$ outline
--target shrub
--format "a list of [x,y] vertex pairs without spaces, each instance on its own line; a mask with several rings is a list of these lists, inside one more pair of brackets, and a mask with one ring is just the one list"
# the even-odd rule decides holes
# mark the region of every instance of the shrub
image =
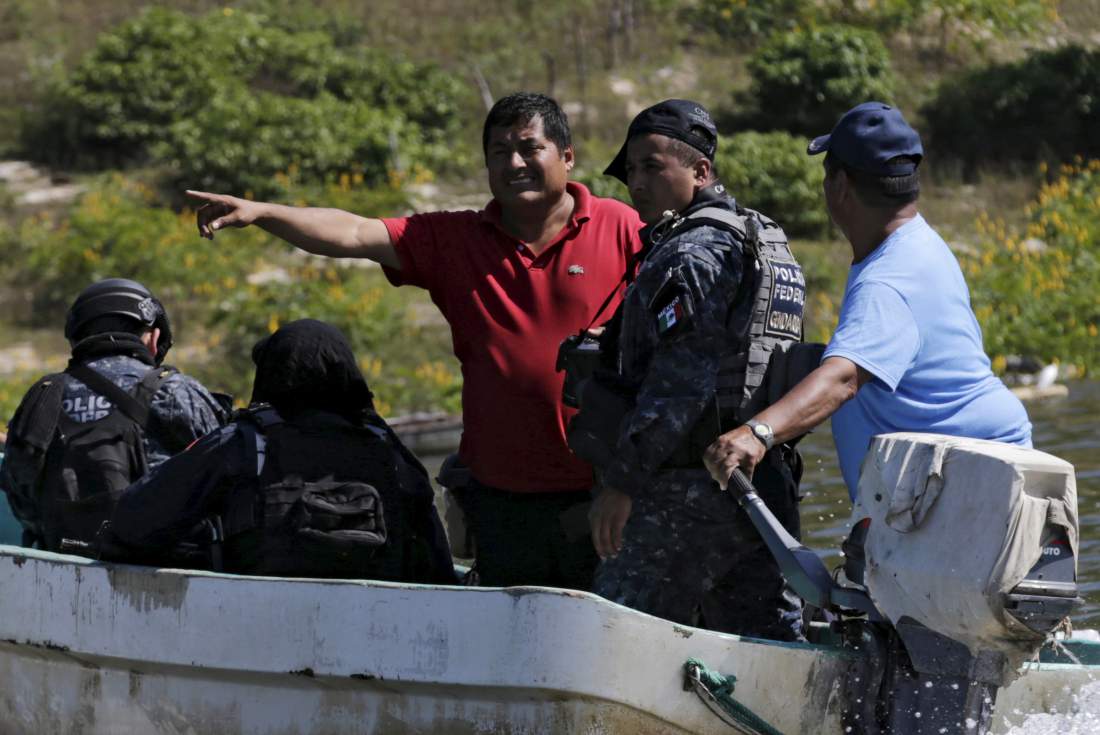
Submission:
[[983,215],[977,224],[984,241],[973,255],[961,259],[971,287],[972,304],[983,327],[986,348],[996,367],[1003,367],[1006,355],[1024,355],[1076,365],[1081,372],[1100,368],[1100,302],[1096,297],[1096,285],[1100,280],[1100,160],[1061,166],[1059,177],[1043,186],[1036,200],[1029,208],[1030,222],[1024,235],[1008,230],[1004,224]]
[[1069,161],[1076,154],[1091,157],[1100,155],[1100,138],[1095,134],[1100,126],[1100,51],[1087,50],[1078,46],[1068,46],[1057,50],[1038,52],[1018,62],[994,65],[944,81],[933,100],[924,107],[931,147],[938,156],[958,158],[971,173],[977,165],[985,163],[1022,162],[1030,165],[1040,160]]
[[[255,341],[287,321],[308,316],[332,322],[347,334],[385,412],[436,409],[458,411],[461,384],[445,324],[416,314],[435,314],[426,294],[415,289],[391,289],[378,269],[304,256],[257,227],[222,233],[213,241],[198,238],[193,212],[177,213],[160,202],[151,188],[116,173],[96,181],[67,215],[56,221],[41,216],[25,219],[14,238],[0,235],[0,257],[11,266],[13,282],[30,285],[36,297],[36,323],[58,328],[74,295],[94,280],[115,276],[134,278],[144,283],[165,302],[178,338],[172,359],[205,382],[247,399],[252,375],[250,352]],[[393,188],[366,188],[360,175],[348,174],[323,187],[300,187],[292,172],[279,178],[294,198],[323,201],[370,215],[399,206],[403,196]]]
[[747,132],[721,138],[717,159],[718,174],[732,194],[744,205],[760,211],[780,223],[789,236],[823,236],[830,224],[821,193],[823,174],[820,159],[807,156],[806,140],[781,132],[762,133]]
[[874,0],[859,2],[844,0],[699,0],[684,11],[687,18],[698,30],[714,30],[719,37],[739,45],[753,44],[771,32],[812,26],[819,23],[841,23],[871,29],[884,36],[890,36],[903,29],[916,45],[938,47],[939,52],[954,52],[985,48],[992,40],[1016,36],[1038,35],[1057,15],[1057,0]]
[[148,163],[169,165],[193,182],[266,195],[281,193],[266,186],[271,175],[295,163],[305,175],[319,181],[355,166],[372,182],[384,181],[390,170],[443,167],[453,156],[451,140],[459,131],[458,109],[464,92],[458,80],[430,65],[414,64],[373,50],[339,47],[332,35],[314,24],[302,30],[284,28],[261,14],[221,9],[199,18],[155,7],[100,38],[95,48],[55,91],[49,116],[30,137],[31,152],[51,162],[93,168]]
[[575,169],[569,179],[585,185],[594,196],[617,199],[631,205],[629,193],[625,185],[615,178],[602,173],[602,170],[585,169]]
[[893,95],[893,79],[888,52],[876,33],[840,25],[783,32],[773,37],[750,58],[748,66],[752,79],[748,95],[741,95],[734,121],[736,126],[759,130],[785,130],[806,135],[818,135],[831,129],[840,115],[855,105],[868,100],[890,101]]
[[416,303],[428,308],[423,294],[417,290],[391,288],[376,267],[339,266],[330,259],[312,258],[274,272],[274,277],[243,284],[223,295],[209,324],[217,336],[215,366],[223,382],[232,381],[244,388],[252,373],[250,346],[288,321],[307,317],[320,319],[336,326],[347,335],[376,396],[380,411],[445,410],[456,413],[460,411],[461,380],[450,355],[449,333],[443,325],[418,324],[414,317]]
[[263,252],[261,232],[248,232],[230,248],[198,238],[192,212],[176,213],[158,204],[155,192],[143,183],[114,173],[95,181],[67,215],[55,222],[44,216],[25,219],[18,230],[17,240],[24,254],[18,261],[18,282],[34,284],[36,322],[40,324],[57,324],[74,296],[89,283],[107,277],[130,277],[145,283],[167,303],[183,306],[196,299],[199,305],[186,311],[202,311],[201,305],[227,279],[250,271]]
[[803,24],[815,14],[816,9],[812,0],[701,0],[685,9],[685,16],[696,28],[715,31],[720,37],[741,46],[750,45],[776,31],[789,30]]

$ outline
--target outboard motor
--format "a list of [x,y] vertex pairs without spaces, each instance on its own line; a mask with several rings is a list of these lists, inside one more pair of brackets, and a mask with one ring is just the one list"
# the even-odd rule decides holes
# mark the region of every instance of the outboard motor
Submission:
[[858,654],[846,680],[845,727],[855,735],[930,735],[944,733],[987,733],[998,688],[1009,684],[1080,601],[1076,582],[1077,516],[1075,480],[1072,465],[1042,452],[993,442],[924,434],[894,434],[877,437],[864,461],[854,518],[858,519],[845,545],[844,583],[837,582],[815,555],[784,532],[741,474],[735,471],[729,486],[758,528],[793,588],[811,604],[834,611],[846,646]]

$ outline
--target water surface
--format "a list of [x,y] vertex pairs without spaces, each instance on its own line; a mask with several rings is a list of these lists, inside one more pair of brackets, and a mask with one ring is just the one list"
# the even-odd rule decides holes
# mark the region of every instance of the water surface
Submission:
[[[1027,403],[1026,407],[1033,424],[1034,447],[1073,463],[1076,472],[1080,525],[1080,554],[1078,562],[1078,582],[1086,602],[1072,618],[1077,627],[1100,628],[1100,381],[1077,381],[1068,384],[1069,398]],[[839,545],[848,532],[851,506],[836,461],[831,433],[827,424],[807,437],[800,446],[806,466],[802,487],[805,497],[802,504],[804,543],[822,552],[831,568],[840,562]]]

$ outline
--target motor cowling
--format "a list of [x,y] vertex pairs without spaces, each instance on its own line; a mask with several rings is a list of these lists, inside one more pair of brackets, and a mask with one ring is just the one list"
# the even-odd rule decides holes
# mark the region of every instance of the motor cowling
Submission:
[[987,732],[998,687],[1008,685],[1080,601],[1076,580],[1077,516],[1075,477],[1071,464],[1039,451],[992,442],[923,434],[894,434],[876,437],[862,467],[852,534],[844,544],[846,578],[865,589],[886,622],[853,619],[845,623],[848,643],[865,655],[848,682],[848,722],[854,733],[920,735],[939,732]]

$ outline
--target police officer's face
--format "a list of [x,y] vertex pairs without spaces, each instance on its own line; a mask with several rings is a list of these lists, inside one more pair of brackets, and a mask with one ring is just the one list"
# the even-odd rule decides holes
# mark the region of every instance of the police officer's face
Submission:
[[646,224],[653,224],[661,219],[665,211],[681,211],[691,203],[697,190],[706,184],[705,175],[701,175],[698,167],[686,165],[669,150],[672,139],[656,132],[632,137],[628,143],[625,167],[628,188],[634,206]]
[[569,172],[574,164],[572,147],[561,150],[545,136],[541,116],[536,116],[528,122],[506,127],[499,126],[491,128],[486,151],[486,163],[490,189],[494,197],[506,211],[511,207],[539,204],[553,205],[563,196]]

